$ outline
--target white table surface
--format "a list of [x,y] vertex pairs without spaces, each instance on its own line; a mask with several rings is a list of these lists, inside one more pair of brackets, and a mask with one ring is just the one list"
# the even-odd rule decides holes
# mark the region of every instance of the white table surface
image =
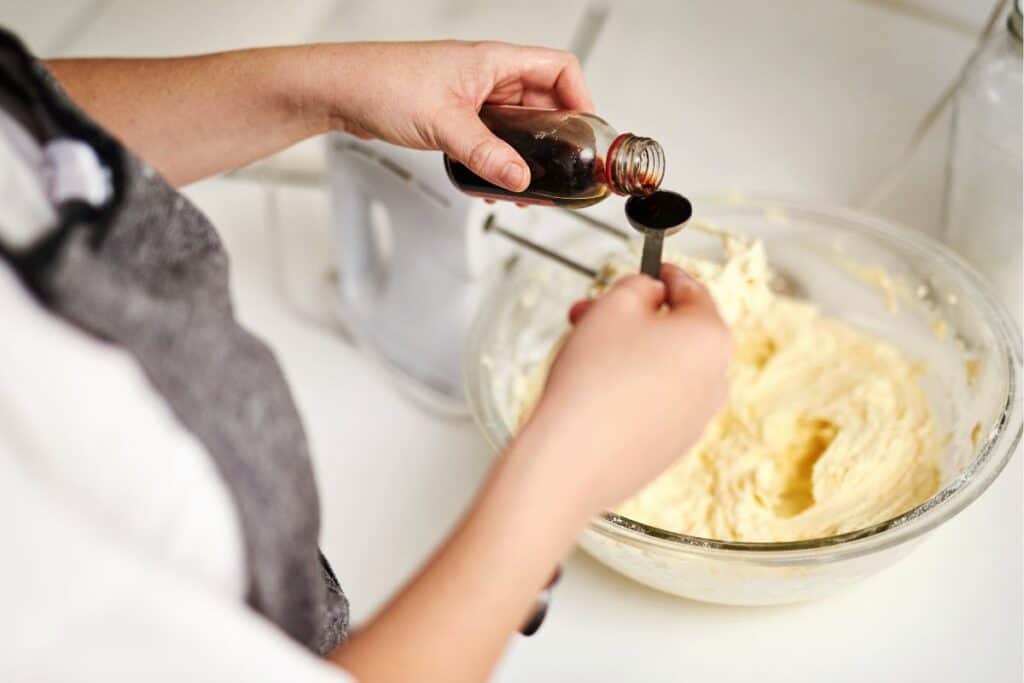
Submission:
[[[846,204],[864,193],[898,153],[918,117],[955,73],[991,3],[950,0],[739,3],[694,0],[687,2],[616,2],[586,70],[602,114],[617,125],[662,139],[670,158],[669,184],[692,191],[763,190]],[[499,681],[1020,681],[1022,677],[1022,465],[1019,453],[985,496],[938,530],[903,562],[840,595],[816,603],[776,608],[726,608],[674,598],[634,584],[578,552],[570,560],[547,621],[536,637],[516,641],[494,677]],[[232,276],[240,317],[275,348],[296,393],[315,455],[324,510],[324,546],[352,599],[355,621],[366,618],[409,576],[456,520],[488,466],[489,450],[470,422],[431,418],[399,395],[380,371],[314,318],[324,316],[318,278],[328,269],[326,196],[319,190],[280,190],[286,237],[278,242],[268,226],[264,188],[251,180],[214,178],[187,190],[220,228],[233,261]],[[164,54],[321,38],[492,37],[560,45],[568,34],[563,23],[581,3],[526,2],[515,5],[453,0],[387,6],[366,0],[290,2],[287,13],[270,0],[158,3],[44,0],[28,3],[0,2],[0,22],[24,31],[31,45],[45,54]],[[877,210],[925,230],[935,231],[941,129],[924,146],[907,181]],[[309,315],[298,315],[282,298],[277,265],[284,265],[286,287]],[[316,165],[318,145],[292,152],[289,163]],[[652,106],[641,104],[653,88],[663,94]],[[610,203],[597,213],[614,214]]]

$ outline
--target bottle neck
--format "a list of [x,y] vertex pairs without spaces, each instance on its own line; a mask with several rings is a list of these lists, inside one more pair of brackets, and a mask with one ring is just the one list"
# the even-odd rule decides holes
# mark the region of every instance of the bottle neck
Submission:
[[606,179],[609,186],[615,193],[622,195],[634,195],[643,196],[651,194],[659,188],[663,180],[665,165],[664,153],[660,144],[655,140],[624,133],[615,138],[610,147],[606,156]]

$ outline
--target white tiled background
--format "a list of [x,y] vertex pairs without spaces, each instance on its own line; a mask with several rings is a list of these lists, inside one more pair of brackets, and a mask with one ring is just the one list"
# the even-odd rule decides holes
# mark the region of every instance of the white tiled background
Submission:
[[[616,126],[660,139],[670,159],[668,185],[692,193],[728,190],[767,191],[845,205],[856,204],[900,154],[914,124],[957,72],[992,6],[988,0],[776,0],[772,2],[703,0],[631,2],[606,2],[611,14],[585,68],[600,112]],[[534,639],[517,641],[496,676],[501,681],[1020,681],[1022,656],[1021,459],[1019,455],[984,497],[937,532],[904,562],[840,596],[807,605],[765,609],[725,608],[670,598],[622,579],[579,553],[572,558],[545,628]],[[456,518],[486,467],[486,447],[469,423],[430,418],[399,398],[374,369],[338,337],[294,317],[274,284],[275,260],[283,255],[293,271],[320,272],[328,266],[325,201],[320,189],[291,189],[280,192],[290,238],[285,249],[270,236],[262,186],[244,178],[221,178],[196,184],[188,192],[221,229],[233,261],[233,282],[242,320],[273,343],[292,382],[317,459],[324,509],[324,545],[352,598],[357,621],[371,613],[418,564]],[[15,28],[40,55],[167,55],[309,40],[491,38],[567,46],[583,0],[518,1],[240,0],[167,2],[116,0],[0,0],[0,23]],[[903,183],[877,207],[880,212],[923,230],[935,233],[945,130],[941,124],[924,143]],[[317,142],[286,154],[287,163],[314,168],[320,163]]]

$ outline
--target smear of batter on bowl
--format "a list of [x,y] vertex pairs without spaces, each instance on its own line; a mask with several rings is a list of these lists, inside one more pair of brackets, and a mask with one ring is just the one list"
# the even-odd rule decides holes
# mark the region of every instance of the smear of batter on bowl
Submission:
[[[724,320],[732,327],[736,348],[729,372],[730,396],[724,409],[711,421],[698,443],[655,481],[615,509],[624,516],[666,530],[720,540],[775,542],[820,538],[859,529],[890,519],[923,502],[938,490],[940,441],[926,396],[919,382],[922,368],[889,343],[821,313],[811,304],[772,292],[768,285],[771,275],[762,243],[737,237],[705,223],[695,222],[693,227],[719,236],[725,256],[721,263],[668,253],[665,260],[677,263],[708,286]],[[525,420],[543,385],[548,367],[541,365],[522,378],[517,406],[520,421]],[[635,264],[626,258],[606,265],[608,280],[634,270]]]

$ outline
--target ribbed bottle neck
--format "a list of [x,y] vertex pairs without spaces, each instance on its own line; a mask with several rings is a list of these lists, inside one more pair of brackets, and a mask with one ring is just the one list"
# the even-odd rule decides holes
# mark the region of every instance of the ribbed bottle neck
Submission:
[[651,138],[640,137],[629,133],[619,135],[611,144],[606,158],[607,170],[607,182],[613,191],[622,195],[649,195],[660,187],[664,176],[665,164],[664,152],[660,144]]

